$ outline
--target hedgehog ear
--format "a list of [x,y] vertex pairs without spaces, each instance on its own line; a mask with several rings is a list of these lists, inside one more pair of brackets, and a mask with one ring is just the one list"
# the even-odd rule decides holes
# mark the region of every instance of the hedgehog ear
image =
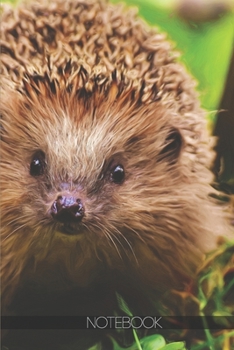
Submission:
[[163,148],[159,155],[160,160],[166,159],[170,164],[175,164],[177,161],[181,152],[182,147],[183,145],[183,141],[182,136],[178,129],[174,128],[171,128],[171,129],[168,133],[166,138],[164,142],[165,143]]

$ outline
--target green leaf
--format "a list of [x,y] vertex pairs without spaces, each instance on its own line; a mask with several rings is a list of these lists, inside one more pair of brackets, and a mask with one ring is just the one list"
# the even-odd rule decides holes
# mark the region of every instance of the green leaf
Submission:
[[133,317],[133,315],[130,310],[127,304],[123,298],[122,298],[120,294],[116,292],[116,293],[118,304],[121,310],[127,315]]
[[99,342],[98,344],[96,344],[87,350],[102,350],[102,346]]
[[154,335],[148,336],[142,339],[141,341],[142,349],[145,350],[158,350],[163,348],[164,350],[164,347],[166,344],[164,337],[160,335],[156,334]]
[[185,343],[183,342],[174,342],[169,344],[168,344],[159,350],[186,350]]

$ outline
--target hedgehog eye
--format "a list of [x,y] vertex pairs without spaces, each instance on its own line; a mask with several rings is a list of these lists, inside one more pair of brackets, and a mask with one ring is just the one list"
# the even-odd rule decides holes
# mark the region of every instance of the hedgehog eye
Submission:
[[44,174],[45,166],[45,155],[43,151],[37,151],[33,156],[32,160],[30,164],[30,175],[33,176],[39,176]]
[[121,184],[124,180],[125,176],[125,174],[123,166],[120,164],[113,166],[111,170],[110,177],[111,181],[117,184]]

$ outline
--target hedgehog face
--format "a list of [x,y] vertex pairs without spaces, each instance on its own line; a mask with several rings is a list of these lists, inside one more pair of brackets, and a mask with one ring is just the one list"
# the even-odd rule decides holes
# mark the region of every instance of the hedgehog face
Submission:
[[[166,203],[161,183],[165,173],[170,169],[165,184],[173,188],[176,181],[180,176],[178,161],[182,146],[181,134],[171,125],[166,124],[163,110],[157,103],[133,105],[126,97],[117,99],[113,102],[100,96],[101,102],[97,104],[97,96],[90,97],[88,108],[84,100],[72,97],[68,94],[64,99],[53,96],[44,101],[39,95],[37,102],[23,98],[14,92],[11,100],[9,92],[3,104],[2,169],[2,179],[4,191],[2,207],[3,219],[10,223],[17,214],[17,221],[12,221],[10,236],[22,235],[29,229],[36,242],[43,236],[50,241],[54,235],[68,235],[75,240],[85,239],[92,242],[111,240],[116,244],[115,240],[127,240],[126,235],[134,236],[142,234],[146,227],[155,227],[155,218],[161,214],[157,208],[163,208],[159,201]],[[168,202],[177,200],[170,196]]]
[[[187,206],[186,191],[182,194],[178,187],[189,181],[191,169],[200,155],[197,164],[204,173],[204,152],[196,152],[198,140],[201,136],[202,115],[194,90],[194,83],[177,62],[164,36],[149,28],[130,11],[125,13],[121,8],[97,1],[71,3],[70,12],[61,0],[54,2],[55,10],[48,7],[46,2],[40,2],[30,5],[32,17],[19,13],[20,19],[36,33],[32,36],[28,30],[23,31],[17,23],[14,31],[8,24],[14,22],[14,14],[6,11],[3,29],[4,45],[2,60],[2,72],[5,80],[2,99],[3,131],[2,144],[2,214],[5,228],[3,237],[9,242],[27,233],[28,240],[35,250],[50,250],[50,242],[65,237],[80,242],[84,240],[95,246],[111,240],[116,245],[121,240],[150,239],[156,235],[160,246],[166,247],[168,236],[173,246],[176,235],[168,233],[182,226],[180,220],[182,208]],[[33,15],[44,20],[49,14],[53,20],[44,25],[45,29],[38,28]],[[22,51],[21,42],[21,36],[27,41],[27,49]],[[182,152],[182,142],[186,137],[185,152]],[[9,49],[7,43],[12,40],[16,43]],[[18,60],[22,52],[24,61]],[[76,25],[78,17],[82,26]],[[68,17],[63,24],[63,16]]]

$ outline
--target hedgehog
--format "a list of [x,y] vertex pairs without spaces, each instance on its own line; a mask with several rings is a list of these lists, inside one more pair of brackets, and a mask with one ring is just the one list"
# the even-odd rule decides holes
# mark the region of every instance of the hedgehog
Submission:
[[[127,9],[122,5],[114,5],[104,0],[33,1],[14,6],[3,5],[1,29],[1,245],[2,252],[1,271],[3,313],[17,312],[16,301],[22,291],[29,298],[40,291],[66,299],[73,290],[87,292],[98,286],[109,286],[127,296],[142,295],[148,291],[159,298],[172,289],[185,290],[193,281],[206,253],[218,245],[218,237],[227,231],[227,224],[222,209],[210,195],[212,175],[209,169],[213,155],[205,123],[205,113],[201,108],[193,79],[178,60],[178,56],[164,34],[156,28],[152,28],[139,18],[135,9]],[[61,301],[55,310],[63,314],[68,312]],[[76,314],[84,308],[77,300]],[[52,314],[51,310],[44,310],[45,314]]]

